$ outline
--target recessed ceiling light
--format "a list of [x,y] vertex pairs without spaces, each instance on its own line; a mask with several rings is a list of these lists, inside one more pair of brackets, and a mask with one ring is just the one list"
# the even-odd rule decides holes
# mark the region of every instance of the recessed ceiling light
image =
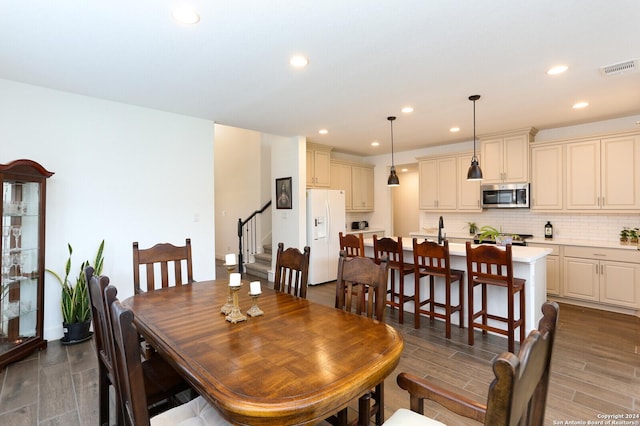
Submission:
[[372,143],[371,141],[371,146],[376,147],[380,145],[378,141],[373,141]]
[[291,66],[298,68],[302,68],[308,65],[309,61],[307,58],[301,55],[296,55],[291,57],[289,62]]
[[549,75],[557,75],[563,73],[568,70],[568,66],[564,65],[557,65],[552,67],[547,71],[548,76]]
[[585,108],[590,105],[588,104],[590,103],[586,102],[582,101],[584,102],[579,102],[574,104],[572,107],[575,109],[580,109]]
[[198,13],[191,7],[186,5],[176,7],[172,12],[172,17],[181,23],[188,24],[195,24],[200,21],[200,17]]
[[454,126],[449,129],[449,131],[453,133],[458,132],[461,130],[460,127]]
[[401,112],[406,113],[410,113],[414,111],[414,108],[410,106],[406,106],[401,109]]
[[326,129],[320,129],[318,132],[319,134],[324,135],[328,134],[328,130]]
[[401,172],[408,172],[408,169],[407,168],[403,168],[402,167]]

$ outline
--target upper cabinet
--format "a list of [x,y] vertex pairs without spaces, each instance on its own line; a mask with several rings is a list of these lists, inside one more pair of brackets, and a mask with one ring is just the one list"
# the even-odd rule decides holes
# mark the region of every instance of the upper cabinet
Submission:
[[345,206],[347,211],[374,211],[374,166],[360,163],[354,163],[346,161],[333,159],[330,167],[331,171],[331,189],[340,189],[345,191]]
[[564,165],[563,144],[555,144],[551,145],[531,146],[531,177],[530,200],[530,208],[533,210],[562,210],[564,206],[563,196],[564,194]]
[[529,143],[532,142],[537,131],[534,127],[522,130],[509,132],[486,136],[480,138],[481,154],[482,161],[480,164],[483,174],[483,183],[529,182]]
[[480,211],[480,181],[466,181],[466,174],[473,153],[461,153],[439,157],[419,157],[419,209],[430,211],[456,211],[460,210],[473,211]]
[[566,171],[567,175],[566,190],[567,210],[640,210],[640,154],[640,135],[636,134],[630,135],[567,143],[566,148]]
[[309,188],[329,188],[331,184],[331,159],[330,155],[332,148],[327,146],[315,144],[307,142],[306,161],[306,186]]

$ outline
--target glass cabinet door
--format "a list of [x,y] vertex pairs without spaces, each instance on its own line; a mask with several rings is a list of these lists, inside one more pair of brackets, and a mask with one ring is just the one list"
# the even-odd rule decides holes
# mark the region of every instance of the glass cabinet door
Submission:
[[32,350],[46,348],[46,342],[43,338],[43,312],[44,284],[43,270],[44,210],[45,176],[38,176],[38,168],[30,164],[29,160],[20,160],[6,165],[0,165],[0,177],[2,184],[2,238],[0,242],[1,264],[0,319],[0,370],[7,364],[28,355]]

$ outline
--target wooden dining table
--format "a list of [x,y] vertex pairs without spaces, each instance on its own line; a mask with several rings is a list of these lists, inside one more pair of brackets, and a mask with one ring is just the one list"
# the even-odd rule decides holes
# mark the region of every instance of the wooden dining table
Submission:
[[[211,403],[232,423],[244,425],[270,425],[315,424],[337,412],[384,380],[397,366],[404,344],[400,333],[387,324],[263,287],[258,304],[265,314],[236,323],[230,323],[221,312],[229,291],[227,278],[156,290],[132,296],[122,303],[134,312],[134,322],[138,330],[153,347],[184,376],[194,389]],[[243,314],[252,306],[248,282],[244,281],[238,294],[240,308]]]

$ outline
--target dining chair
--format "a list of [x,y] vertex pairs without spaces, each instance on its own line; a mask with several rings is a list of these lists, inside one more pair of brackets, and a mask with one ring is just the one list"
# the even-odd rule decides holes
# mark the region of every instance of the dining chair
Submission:
[[[148,397],[146,393],[147,377],[143,375],[143,369],[138,341],[138,336],[133,321],[133,312],[124,308],[115,297],[109,300],[109,307],[110,319],[113,326],[115,363],[117,370],[119,391],[123,402],[123,416],[127,425],[155,425],[159,426],[185,424],[212,425],[230,425],[215,408],[211,405],[201,396],[163,412],[155,416],[150,415],[147,403]],[[115,288],[110,285],[105,292],[115,293]]]
[[[388,271],[388,263],[386,258],[381,258],[379,262],[367,257],[348,257],[345,251],[340,251],[336,285],[336,308],[384,322],[386,305],[385,301]],[[370,425],[371,416],[375,416],[375,425],[381,425],[384,420],[384,380],[371,391],[359,397],[358,404],[358,425]],[[329,421],[342,416],[346,419],[347,409],[345,408]],[[354,293],[354,285],[358,289]]]
[[[428,314],[432,322],[436,318],[445,319],[445,338],[451,338],[451,318],[457,311],[460,329],[464,327],[464,284],[463,279],[464,271],[450,268],[450,257],[448,240],[445,239],[442,245],[430,241],[418,242],[417,238],[413,238],[413,244],[415,287],[415,328],[420,329],[421,314]],[[426,300],[421,300],[420,281],[421,277],[429,277],[429,296]],[[444,301],[436,301],[435,278],[442,279],[444,286]],[[457,281],[457,293],[458,303],[453,305],[452,298],[453,294],[451,285]]]
[[[519,327],[520,343],[525,339],[525,279],[513,277],[512,245],[508,244],[504,247],[482,244],[472,248],[471,242],[466,241],[466,248],[468,285],[468,345],[474,345],[474,329],[481,329],[484,336],[489,331],[507,336],[509,352],[514,352],[515,344],[515,329]],[[489,286],[504,288],[507,294],[507,317],[491,313],[488,309],[488,297],[487,290]],[[481,286],[480,299],[480,309],[475,309],[474,290],[476,286]],[[516,296],[519,296],[518,310],[519,314],[517,318],[515,312],[516,306],[515,302]],[[500,322],[506,324],[506,329],[497,327]],[[475,320],[480,318],[480,322]]]
[[305,246],[302,253],[296,248],[291,247],[284,250],[284,245],[281,241],[278,245],[276,260],[276,267],[274,281],[274,290],[290,294],[306,299],[308,283],[308,276],[310,253],[310,247]]
[[[109,278],[105,276],[94,276],[94,267],[87,267],[84,272],[88,289],[88,294],[91,307],[98,364],[99,375],[98,380],[99,404],[99,425],[109,424],[109,386],[113,386],[114,392],[115,413],[118,424],[122,424],[123,415],[121,398],[115,362],[113,329],[107,307],[110,302],[115,299],[117,291],[114,286],[109,286]],[[154,412],[159,412],[175,405],[175,395],[191,389],[187,382],[168,364],[157,354],[141,363],[144,380],[147,407],[153,406]]]
[[[413,265],[404,262],[402,239],[400,236],[395,239],[389,237],[385,237],[378,239],[377,235],[373,234],[374,257],[377,262],[383,257],[387,257],[390,274],[390,288],[386,291],[390,296],[385,303],[389,306],[399,308],[399,323],[404,324],[404,305],[408,302],[415,301],[415,295],[405,295],[404,277],[414,273]],[[396,281],[396,273],[398,277]]]
[[490,383],[486,404],[482,404],[465,396],[456,394],[413,374],[402,372],[397,377],[398,385],[410,393],[410,410],[402,408],[398,410],[385,422],[386,426],[414,425],[419,426],[443,426],[441,422],[424,416],[424,399],[432,400],[454,413],[474,420],[488,426],[543,426],[549,383],[550,367],[559,313],[558,303],[548,302],[541,307],[543,315],[539,323],[538,330],[533,330],[522,343],[517,355],[510,352],[504,352],[493,361],[494,380]]
[[[160,275],[160,287],[165,288],[171,285],[177,286],[193,282],[191,240],[187,238],[184,246],[178,246],[168,243],[161,243],[146,249],[139,248],[138,242],[133,242],[133,278],[135,295],[145,291],[152,291],[156,289],[156,270],[158,270]],[[142,289],[140,273],[142,265],[144,266],[146,281],[146,285],[144,290]],[[170,265],[174,266],[172,269],[173,275],[169,275]],[[183,267],[187,270],[183,273]]]
[[341,232],[339,232],[339,241],[340,249],[346,252],[347,256],[352,257],[359,256],[364,257],[364,239],[362,233],[352,234],[344,234]]

